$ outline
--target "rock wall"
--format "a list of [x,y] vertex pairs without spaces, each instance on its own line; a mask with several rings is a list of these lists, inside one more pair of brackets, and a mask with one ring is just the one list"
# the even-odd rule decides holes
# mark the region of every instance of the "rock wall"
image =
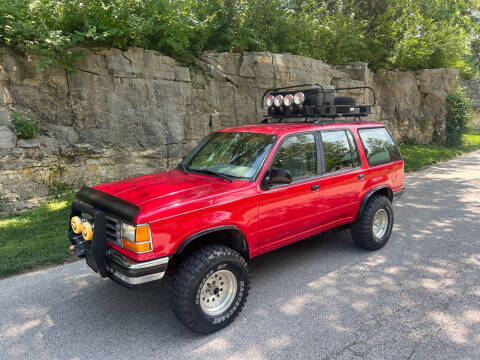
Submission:
[[468,80],[460,82],[460,86],[465,90],[467,94],[470,98],[472,103],[472,108],[474,112],[474,116],[473,123],[474,127],[477,131],[480,130],[480,80]]
[[[38,58],[34,56],[21,57],[4,48],[0,52],[0,213],[8,213],[38,205],[38,201],[66,187],[78,188],[83,184],[89,185],[172,167],[207,134],[223,127],[259,122],[263,115],[261,98],[266,88],[314,82],[330,86],[344,86],[369,85],[377,90],[379,104],[374,117],[385,122],[398,141],[416,143],[443,142],[445,138],[445,102],[447,94],[454,89],[458,75],[455,70],[447,69],[424,70],[417,72],[396,72],[372,73],[364,63],[354,63],[341,67],[334,67],[316,60],[299,56],[264,53],[251,53],[241,54],[208,52],[198,59],[196,66],[190,69],[157,52],[135,48],[125,51],[114,49],[77,49],[82,55],[75,65],[77,71],[72,74],[57,66],[43,71],[38,70]],[[9,114],[11,110],[20,111],[31,110],[40,121],[41,133],[30,140],[17,139],[10,126]],[[355,90],[349,94],[363,102],[371,96]]]

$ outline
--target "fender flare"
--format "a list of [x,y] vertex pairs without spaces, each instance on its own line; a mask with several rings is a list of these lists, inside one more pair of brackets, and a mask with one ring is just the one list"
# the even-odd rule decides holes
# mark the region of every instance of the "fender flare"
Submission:
[[378,192],[383,190],[387,190],[389,200],[392,201],[393,197],[393,192],[391,188],[389,186],[385,185],[380,185],[382,186],[377,186],[373,188],[369,191],[367,193],[363,198],[361,204],[357,213],[355,221],[358,219],[362,212],[368,200]]
[[186,247],[191,243],[198,238],[207,234],[212,233],[219,231],[226,230],[234,230],[241,234],[242,251],[249,256],[250,255],[250,251],[248,242],[244,234],[237,226],[231,225],[224,225],[215,227],[205,229],[188,237],[182,241],[175,251],[176,256],[177,255],[181,254]]

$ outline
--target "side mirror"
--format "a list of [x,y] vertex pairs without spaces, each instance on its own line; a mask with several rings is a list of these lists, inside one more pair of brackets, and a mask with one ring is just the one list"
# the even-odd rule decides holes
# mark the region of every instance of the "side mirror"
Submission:
[[288,184],[292,182],[292,176],[291,172],[287,169],[279,168],[275,168],[277,169],[271,169],[270,172],[268,182],[269,185],[282,184]]

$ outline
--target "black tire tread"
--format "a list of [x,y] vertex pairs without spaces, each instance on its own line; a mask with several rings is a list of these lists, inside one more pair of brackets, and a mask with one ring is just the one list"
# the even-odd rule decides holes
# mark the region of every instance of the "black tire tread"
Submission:
[[[183,323],[193,331],[201,333],[208,333],[212,332],[212,327],[199,323],[194,315],[195,308],[192,304],[192,293],[196,290],[192,285],[198,280],[199,274],[203,274],[214,262],[220,259],[236,262],[246,270],[248,280],[248,266],[244,257],[239,253],[231,248],[221,245],[207,245],[190,255],[180,263],[172,280],[170,292],[170,301],[172,310],[175,316]],[[239,314],[243,307],[247,297],[249,289],[249,282],[247,279],[244,290],[244,299],[239,305],[238,309],[230,318],[228,322],[225,326],[232,321]]]
[[[372,251],[377,250],[384,246],[386,242],[384,243],[380,243],[374,240],[371,228],[371,220],[375,212],[378,208],[380,204],[388,204],[390,207],[392,219],[391,220],[390,229],[393,225],[393,212],[390,200],[386,197],[382,195],[377,195],[368,200],[368,201],[359,217],[351,227],[351,231],[352,237],[356,245],[364,249]],[[391,228],[389,232],[391,233]],[[387,240],[388,240],[389,234]]]

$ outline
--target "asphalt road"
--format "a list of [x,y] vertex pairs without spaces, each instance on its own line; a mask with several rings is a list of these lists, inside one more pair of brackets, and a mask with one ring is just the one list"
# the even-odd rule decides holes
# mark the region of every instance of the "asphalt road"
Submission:
[[303,241],[255,259],[251,262],[252,280],[251,294],[243,311],[232,325],[214,335],[202,336],[191,333],[175,319],[169,308],[167,286],[162,285],[156,289],[137,291],[126,289],[108,280],[101,279],[81,261],[0,281],[0,359],[250,359],[456,359],[480,359],[480,151],[407,176],[407,192],[395,205],[396,224],[390,241],[384,249],[371,253],[355,248],[348,232],[344,231]]

